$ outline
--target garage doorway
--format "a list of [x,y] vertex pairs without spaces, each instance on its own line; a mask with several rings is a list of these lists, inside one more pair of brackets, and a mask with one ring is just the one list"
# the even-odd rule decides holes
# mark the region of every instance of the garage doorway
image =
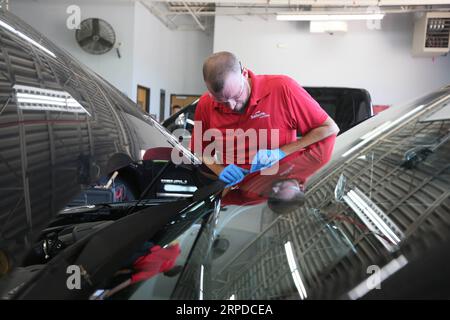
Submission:
[[182,108],[190,104],[199,98],[200,98],[200,95],[187,95],[177,94],[173,94],[171,95],[170,104],[170,113],[173,114],[173,106],[178,105]]
[[149,113],[150,107],[150,88],[145,87],[138,85],[137,88],[137,97],[136,102],[143,112]]

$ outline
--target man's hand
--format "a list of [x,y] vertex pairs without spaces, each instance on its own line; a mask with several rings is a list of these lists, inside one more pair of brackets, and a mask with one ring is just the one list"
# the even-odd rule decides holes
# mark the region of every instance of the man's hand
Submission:
[[275,163],[279,161],[285,157],[287,155],[282,150],[278,149],[268,150],[270,149],[262,149],[257,152],[252,161],[250,172],[251,173],[270,167]]
[[219,179],[226,183],[227,183],[226,187],[229,187],[234,185],[237,184],[243,180],[245,176],[249,171],[245,169],[239,167],[233,164],[229,164],[231,165],[226,166],[219,175]]

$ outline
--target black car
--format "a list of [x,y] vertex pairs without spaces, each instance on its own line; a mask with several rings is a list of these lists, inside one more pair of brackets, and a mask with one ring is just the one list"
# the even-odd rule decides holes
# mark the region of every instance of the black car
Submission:
[[[447,271],[450,265],[450,120],[448,116],[450,108],[450,85],[404,105],[396,106],[338,136],[332,161],[310,179],[306,195],[306,203],[288,215],[276,215],[263,204],[252,206],[229,206],[221,210],[218,222],[205,230],[191,253],[191,258],[170,297],[176,299],[237,299],[241,300],[280,299],[362,299],[450,298],[450,278]],[[137,298],[156,296],[143,292]]]
[[[208,172],[196,157],[160,124],[139,111],[138,107],[99,76],[80,64],[10,13],[0,12],[0,191],[0,298],[5,299],[334,299],[429,297],[450,298],[449,260],[450,206],[450,122],[448,115],[450,100],[450,85],[404,105],[396,106],[340,135],[337,139],[333,159],[310,179],[307,186],[305,203],[288,214],[279,215],[270,210],[267,203],[222,205],[224,185]],[[112,294],[128,266],[148,257],[147,250],[162,249],[179,245],[180,252],[176,257],[177,273],[159,272]]]
[[[144,113],[130,100],[95,73],[83,66],[67,53],[59,49],[25,23],[10,13],[0,11],[0,141],[0,181],[2,193],[0,200],[0,289],[2,298],[87,298],[146,242],[161,246],[172,241],[193,223],[209,218],[209,214],[216,210],[219,193],[224,185],[200,174],[200,161],[179,143],[165,128]],[[82,290],[67,290],[67,271],[70,266],[77,266],[84,274]],[[174,152],[182,161],[177,164],[167,160],[167,151]],[[155,154],[150,160],[145,157],[145,151]]]
[[[367,90],[363,89],[336,87],[303,87],[320,105],[336,123],[340,129],[339,135],[343,133],[358,124],[368,119],[374,115],[370,94]],[[181,135],[184,141],[189,141],[193,129],[195,112],[198,100],[183,108],[162,122],[162,125],[172,132],[178,129],[186,129],[182,131],[178,131]]]

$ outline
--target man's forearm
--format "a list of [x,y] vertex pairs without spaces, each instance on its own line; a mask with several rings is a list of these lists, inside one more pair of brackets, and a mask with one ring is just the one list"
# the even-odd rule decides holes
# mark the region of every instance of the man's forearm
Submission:
[[[310,131],[303,137],[292,143],[282,146],[280,149],[287,155],[291,154],[308,146],[324,139],[330,136],[339,132],[339,128],[329,116],[320,127],[315,128]],[[201,158],[203,163],[213,172],[218,176],[224,170],[226,166],[219,164],[217,164],[214,158],[202,156]]]
[[339,132],[339,129],[332,119],[328,118],[323,125],[314,129],[310,131],[303,137],[292,143],[282,146],[280,149],[288,155],[291,154],[308,146],[324,139],[330,136]]

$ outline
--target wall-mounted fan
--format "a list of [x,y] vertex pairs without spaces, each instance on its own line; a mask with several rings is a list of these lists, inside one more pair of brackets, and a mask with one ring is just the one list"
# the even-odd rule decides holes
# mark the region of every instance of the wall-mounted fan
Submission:
[[89,53],[94,54],[103,54],[111,50],[114,46],[116,39],[115,32],[111,25],[107,22],[101,19],[97,18],[89,18],[82,21],[80,25],[80,28],[76,30],[75,36],[78,43],[83,50]]

